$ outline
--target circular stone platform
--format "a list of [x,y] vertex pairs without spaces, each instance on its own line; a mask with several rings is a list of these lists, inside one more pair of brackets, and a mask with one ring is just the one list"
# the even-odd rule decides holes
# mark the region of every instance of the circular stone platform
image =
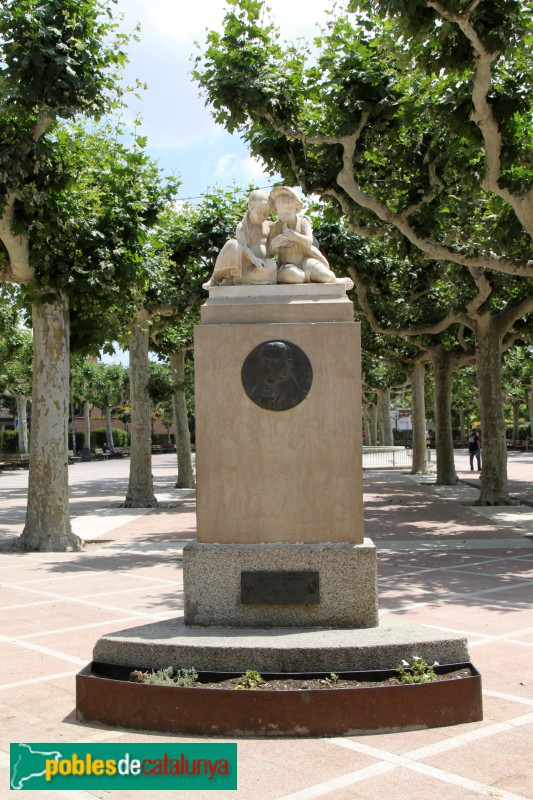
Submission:
[[111,664],[136,665],[151,669],[165,668],[170,665],[182,668],[193,667],[197,670],[238,672],[253,669],[262,672],[288,672],[343,671],[393,669],[404,659],[410,662],[414,656],[422,657],[429,663],[451,664],[470,661],[466,638],[449,635],[427,626],[404,622],[382,615],[379,627],[362,629],[286,628],[223,628],[186,626],[181,617],[107,634],[99,639],[94,649],[92,660]]

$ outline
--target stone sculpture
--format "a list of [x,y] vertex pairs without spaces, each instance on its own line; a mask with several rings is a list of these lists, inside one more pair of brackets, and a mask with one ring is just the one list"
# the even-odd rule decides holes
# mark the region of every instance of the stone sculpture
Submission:
[[277,283],[277,261],[268,255],[267,248],[268,233],[272,224],[269,218],[272,207],[268,194],[261,190],[254,190],[249,197],[248,210],[236,229],[236,238],[227,241],[217,257],[213,274],[209,282],[203,288],[220,285],[256,284],[260,285]]
[[[213,286],[251,284],[261,285],[272,284],[334,283],[338,281],[330,268],[327,260],[320,250],[309,219],[299,213],[304,205],[290,187],[276,187],[268,196],[263,190],[255,190],[250,194],[247,212],[237,227],[236,237],[227,241],[217,257],[212,277],[204,286],[207,290]],[[348,289],[353,287],[353,283],[348,279],[342,279]],[[272,222],[269,217],[274,210],[278,219]]]
[[279,257],[278,282],[288,284],[298,284],[314,282],[321,283],[336,283],[336,277],[329,267],[328,261],[318,248],[318,243],[314,237],[310,219],[297,213],[303,208],[302,202],[289,187],[277,187],[269,195],[279,219],[271,225],[267,244],[268,252]]

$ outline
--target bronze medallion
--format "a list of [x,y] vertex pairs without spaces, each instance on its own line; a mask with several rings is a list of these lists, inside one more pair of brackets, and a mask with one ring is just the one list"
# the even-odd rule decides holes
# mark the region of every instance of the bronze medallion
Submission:
[[264,342],[253,349],[245,360],[241,372],[242,384],[247,395],[255,404],[264,409],[274,411],[283,411],[293,408],[303,401],[311,388],[313,377],[312,367],[308,357],[301,348],[287,341],[277,340]]

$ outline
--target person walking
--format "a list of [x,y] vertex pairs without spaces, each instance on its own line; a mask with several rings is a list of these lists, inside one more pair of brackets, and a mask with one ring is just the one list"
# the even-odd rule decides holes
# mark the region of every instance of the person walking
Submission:
[[473,428],[469,436],[468,445],[469,452],[470,470],[474,472],[474,458],[477,460],[477,470],[481,472],[481,442],[478,428]]

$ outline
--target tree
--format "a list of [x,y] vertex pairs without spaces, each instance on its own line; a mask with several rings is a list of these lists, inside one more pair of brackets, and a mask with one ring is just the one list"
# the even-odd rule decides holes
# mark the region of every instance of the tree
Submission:
[[488,312],[489,296],[499,275],[533,277],[533,161],[530,150],[533,101],[529,87],[533,71],[530,43],[533,23],[528,5],[514,0],[474,0],[468,4],[435,0],[363,0],[344,5],[351,13],[338,12],[319,41],[319,50],[311,60],[302,45],[282,45],[275,26],[261,23],[261,4],[253,0],[241,0],[226,15],[223,35],[211,31],[206,52],[197,58],[195,74],[214,110],[215,118],[231,131],[240,130],[253,152],[286,181],[330,200],[358,235],[386,241],[400,239],[417,255],[461,270],[476,287],[453,312],[458,323],[474,331],[485,454],[480,503],[508,503],[499,356],[506,336],[533,308],[530,285],[510,285],[507,310],[499,299]]
[[80,341],[77,332],[83,327],[85,337],[99,328],[95,322],[113,307],[126,309],[139,272],[139,250],[158,203],[158,189],[154,185],[154,172],[142,150],[142,141],[132,150],[100,130],[89,131],[87,121],[109,111],[117,97],[117,76],[125,61],[124,46],[127,37],[116,33],[109,4],[102,0],[7,0],[0,10],[1,101],[0,130],[4,144],[0,158],[0,240],[4,248],[1,266],[2,279],[21,284],[27,304],[31,306],[34,340],[33,412],[27,516],[19,546],[28,550],[81,549],[82,541],[72,533],[68,509],[67,432],[69,359],[72,327],[74,344]]
[[32,365],[33,343],[31,332],[23,323],[17,310],[14,305],[6,306],[0,305],[0,393],[13,398],[15,402],[18,422],[18,449],[20,453],[28,453],[28,425],[27,406],[31,395],[32,379]]
[[195,484],[186,399],[186,357],[193,350],[194,327],[199,321],[200,306],[205,295],[202,286],[210,277],[218,254],[226,241],[234,235],[237,223],[242,218],[248,197],[235,187],[231,190],[211,190],[200,203],[195,205],[185,204],[178,208],[169,206],[160,218],[158,227],[153,231],[153,245],[160,258],[167,261],[168,267],[162,271],[157,296],[148,293],[144,311],[150,313],[150,332],[151,346],[158,356],[169,361],[173,388],[173,406],[177,440],[176,445],[178,468],[177,487],[192,488]]
[[71,393],[75,403],[85,405],[87,420],[86,424],[85,449],[90,450],[90,414],[87,415],[87,410],[93,407],[97,407],[103,411],[106,431],[106,439],[109,445],[113,448],[112,410],[125,402],[127,369],[120,365],[103,363],[95,358],[73,359],[71,371]]

